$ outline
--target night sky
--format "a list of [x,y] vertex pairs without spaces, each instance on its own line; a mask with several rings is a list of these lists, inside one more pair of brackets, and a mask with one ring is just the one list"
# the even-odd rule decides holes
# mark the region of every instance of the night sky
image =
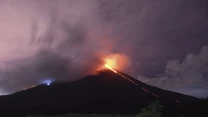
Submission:
[[161,88],[199,97],[208,97],[208,4],[207,0],[43,0],[39,1],[33,0],[0,0],[0,95],[7,94],[22,90],[23,88],[54,81],[61,82],[72,81],[91,73],[101,62],[101,58],[110,54],[119,54],[129,57],[128,65],[123,71],[144,82]]

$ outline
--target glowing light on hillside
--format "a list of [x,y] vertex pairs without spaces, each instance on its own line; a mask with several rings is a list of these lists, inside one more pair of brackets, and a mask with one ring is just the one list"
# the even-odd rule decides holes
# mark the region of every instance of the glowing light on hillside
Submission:
[[50,84],[54,81],[52,79],[48,79],[43,81],[42,82],[42,83],[48,85],[46,86],[52,85]]

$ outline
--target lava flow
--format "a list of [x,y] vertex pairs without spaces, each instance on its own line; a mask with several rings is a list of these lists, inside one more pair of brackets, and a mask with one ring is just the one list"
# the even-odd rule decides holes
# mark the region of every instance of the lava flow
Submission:
[[135,82],[131,80],[125,76],[121,74],[115,70],[111,67],[111,64],[106,63],[105,66],[106,68],[112,71],[123,78],[134,84],[138,86],[139,85]]
[[[108,69],[112,71],[126,80],[127,80],[135,85],[139,87],[144,91],[147,93],[148,93],[153,96],[159,98],[160,96],[156,94],[151,92],[145,88],[141,86],[136,82],[123,75],[116,70],[122,70],[126,67],[127,63],[126,65],[127,61],[127,58],[121,58],[124,56],[116,54],[115,55],[111,55],[106,57],[105,59],[104,57],[104,65],[100,68],[103,69]],[[181,103],[177,100],[175,100],[176,103]]]
[[116,55],[111,55],[105,58],[104,60],[105,64],[104,62],[104,67],[112,71],[118,75],[132,83],[137,86],[141,87],[141,90],[142,88],[145,92],[149,92],[148,90],[138,85],[138,83],[137,83],[125,76],[116,71],[115,69],[120,69],[118,70],[124,69],[124,68],[127,64],[127,58],[128,57],[124,56],[118,54],[114,54]]
[[[104,61],[105,62],[104,66],[105,68],[110,70],[112,71],[123,78],[127,80],[135,85],[139,87],[143,90],[148,93],[150,93],[147,89],[139,85],[139,84],[125,76],[115,70],[116,69],[123,69],[125,66],[127,62],[126,60],[128,59],[123,59],[121,55],[115,54],[117,55],[112,55],[110,56],[105,58]],[[152,95],[156,97],[161,97],[153,93],[151,93]],[[118,67],[121,66],[121,68]]]

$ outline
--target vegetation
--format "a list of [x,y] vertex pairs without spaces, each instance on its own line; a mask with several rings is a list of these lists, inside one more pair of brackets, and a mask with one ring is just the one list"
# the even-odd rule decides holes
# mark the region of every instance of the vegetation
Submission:
[[162,111],[164,107],[163,107],[159,101],[156,101],[152,103],[146,107],[141,109],[141,112],[135,117],[161,117],[162,115]]
[[[136,116],[137,117],[161,117],[162,115],[162,111],[164,107],[163,107],[159,101],[154,101],[156,102],[151,103],[146,107],[141,109],[141,112],[137,115]],[[49,116],[26,116],[29,117],[136,117],[134,116],[136,115],[118,115],[102,114],[67,114],[65,115]]]
[[[162,114],[162,112],[164,108],[164,106],[158,101],[154,101],[156,102],[151,103],[147,106],[141,109],[140,111],[141,112],[136,115],[118,115],[102,114],[76,114],[72,113],[63,115],[49,116],[25,116],[28,117],[161,117],[166,116]],[[202,115],[197,117],[208,117],[205,115],[208,115],[207,111],[208,105],[207,107],[208,103],[208,98],[204,98],[206,99],[202,99],[199,105],[194,108],[194,112],[195,110],[200,115]],[[17,117],[15,116],[5,116],[7,115],[3,116],[4,117]],[[191,117],[195,117],[193,114]],[[175,116],[173,117],[178,117],[176,116]]]
[[65,114],[67,115],[63,115],[51,116],[26,116],[29,117],[136,117],[132,115],[117,115],[103,114]]

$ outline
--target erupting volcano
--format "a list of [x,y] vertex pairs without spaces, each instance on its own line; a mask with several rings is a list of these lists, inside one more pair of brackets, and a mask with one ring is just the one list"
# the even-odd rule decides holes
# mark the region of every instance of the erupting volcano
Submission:
[[103,59],[104,63],[99,69],[97,75],[91,75],[87,76],[75,81],[67,83],[52,83],[49,85],[41,85],[21,91],[11,95],[5,96],[0,97],[0,113],[8,113],[16,115],[35,114],[58,114],[75,112],[78,113],[116,113],[120,114],[124,113],[127,114],[138,113],[138,110],[151,102],[155,100],[160,100],[168,111],[174,112],[175,111],[179,111],[183,108],[199,101],[198,99],[193,97],[181,94],[160,89],[156,87],[150,86],[144,83],[139,81],[132,77],[120,71],[125,68],[128,64],[127,57],[116,54],[108,56]]

